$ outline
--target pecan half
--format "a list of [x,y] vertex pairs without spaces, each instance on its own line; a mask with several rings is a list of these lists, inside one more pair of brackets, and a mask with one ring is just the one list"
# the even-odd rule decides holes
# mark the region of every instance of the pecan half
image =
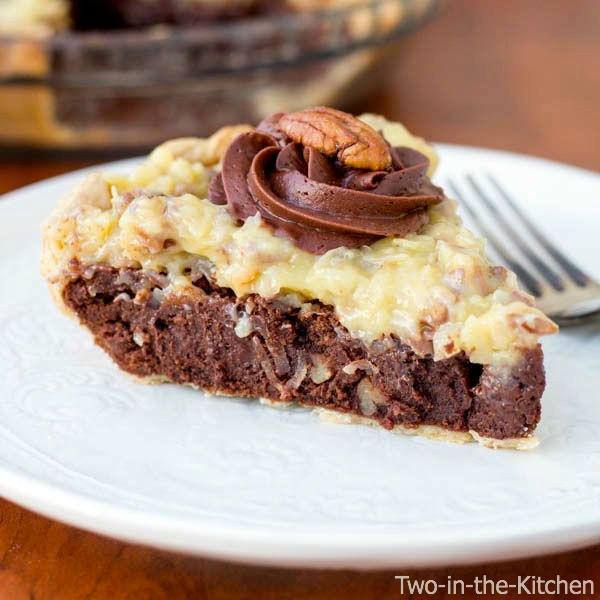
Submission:
[[382,136],[371,127],[350,114],[327,107],[316,107],[285,115],[279,120],[279,128],[290,138],[296,142],[315,149],[328,156],[336,156],[339,161],[348,166],[356,168],[375,170],[383,170],[391,166],[392,161],[388,146]]

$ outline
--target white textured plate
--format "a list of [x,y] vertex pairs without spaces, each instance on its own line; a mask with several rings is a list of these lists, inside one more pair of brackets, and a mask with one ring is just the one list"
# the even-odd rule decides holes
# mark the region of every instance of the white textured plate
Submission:
[[[211,398],[187,388],[138,385],[119,372],[79,326],[57,313],[38,274],[39,224],[57,200],[82,174],[74,173],[25,188],[0,199],[0,494],[38,512],[97,532],[167,548],[242,561],[289,565],[373,568],[465,562],[507,558],[580,546],[600,539],[600,327],[566,331],[545,343],[548,379],[539,434],[541,446],[534,452],[492,451],[474,444],[462,446],[396,435],[376,429],[325,424],[303,409],[276,410],[248,401]],[[542,228],[591,274],[600,279],[600,175],[537,159],[469,148],[443,146],[439,181],[468,172],[492,171],[513,192]]]

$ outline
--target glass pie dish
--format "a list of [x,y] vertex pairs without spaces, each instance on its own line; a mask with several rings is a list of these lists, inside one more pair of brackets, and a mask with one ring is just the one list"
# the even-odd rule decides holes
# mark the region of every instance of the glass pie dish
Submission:
[[441,0],[369,0],[336,8],[206,23],[190,27],[161,25],[143,29],[92,32],[60,31],[49,34],[32,33],[0,34],[0,148],[9,149],[138,152],[170,137],[205,134],[227,123],[256,122],[274,111],[292,111],[310,105],[350,105],[376,80],[368,70],[392,40],[419,26],[438,9]]

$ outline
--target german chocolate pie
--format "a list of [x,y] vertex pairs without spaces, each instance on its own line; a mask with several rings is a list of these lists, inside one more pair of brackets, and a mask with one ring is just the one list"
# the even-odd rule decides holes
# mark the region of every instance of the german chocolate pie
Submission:
[[433,148],[400,125],[374,115],[354,116],[322,106],[290,114],[274,114],[256,127],[228,126],[206,139],[187,138],[169,141],[155,149],[129,176],[94,173],[63,199],[44,227],[42,268],[56,303],[91,332],[97,342],[123,370],[149,383],[168,382],[190,385],[215,394],[259,398],[268,403],[295,403],[315,409],[322,417],[339,421],[377,424],[387,429],[460,442],[477,441],[491,447],[533,448],[545,381],[539,337],[558,329],[518,287],[514,273],[487,261],[483,241],[462,226],[452,201],[430,179],[437,162]]

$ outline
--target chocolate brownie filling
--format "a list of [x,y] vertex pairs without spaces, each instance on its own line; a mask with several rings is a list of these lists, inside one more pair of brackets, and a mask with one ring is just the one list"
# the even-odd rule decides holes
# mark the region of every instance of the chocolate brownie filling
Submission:
[[64,302],[92,332],[97,343],[127,372],[141,377],[156,376],[181,384],[192,384],[213,393],[291,401],[307,406],[325,408],[375,419],[384,427],[434,425],[456,431],[472,430],[483,436],[500,439],[530,435],[540,419],[540,399],[545,385],[541,347],[530,349],[509,373],[471,363],[462,355],[439,361],[420,356],[392,335],[367,346],[342,327],[332,308],[315,301],[298,307],[277,299],[269,300],[253,295],[238,299],[230,290],[217,286],[205,278],[197,279],[193,293],[179,297],[163,295],[160,276],[137,270],[117,270],[106,265],[84,269],[63,289]]

